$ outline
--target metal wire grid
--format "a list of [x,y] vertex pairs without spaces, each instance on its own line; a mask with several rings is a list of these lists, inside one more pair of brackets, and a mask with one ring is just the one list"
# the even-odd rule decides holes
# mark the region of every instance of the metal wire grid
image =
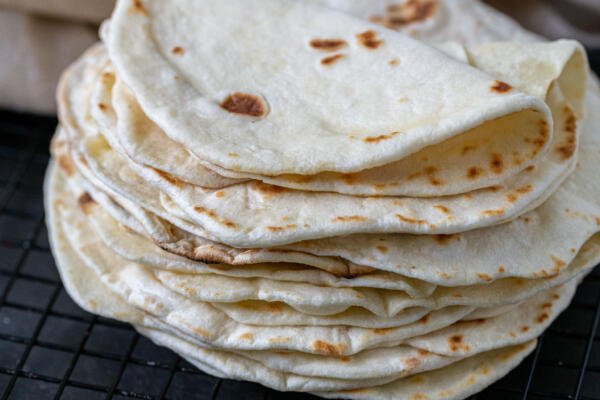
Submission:
[[[49,157],[47,149],[50,136],[57,121],[53,119],[0,111],[0,386],[1,400],[12,399],[246,399],[310,399],[314,396],[291,393],[280,393],[252,383],[219,379],[203,373],[170,351],[155,345],[125,324],[92,315],[78,308],[64,291],[50,253],[44,224],[42,187],[43,175]],[[600,400],[600,268],[583,282],[573,303],[542,336],[534,353],[506,377],[471,399],[569,399]]]

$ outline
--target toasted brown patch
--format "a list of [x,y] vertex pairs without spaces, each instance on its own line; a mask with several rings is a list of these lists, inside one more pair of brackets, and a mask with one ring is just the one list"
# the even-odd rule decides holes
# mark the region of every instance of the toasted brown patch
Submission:
[[564,128],[566,132],[567,136],[566,142],[559,145],[556,149],[562,160],[566,160],[572,157],[576,150],[576,139],[577,121],[574,112],[567,106],[565,106],[564,111],[567,116],[565,122]]
[[552,303],[547,303],[549,302],[545,303],[544,303],[540,305],[540,308],[543,309],[548,308],[552,308]]
[[267,106],[260,96],[238,92],[234,92],[226,97],[220,104],[220,107],[232,113],[256,117],[261,117],[267,114]]
[[527,325],[523,326],[520,329],[521,332],[524,333],[528,332],[530,328],[528,327],[530,326],[525,326]]
[[313,39],[309,42],[310,47],[317,50],[322,51],[331,52],[336,51],[342,48],[347,46],[347,42],[342,39],[321,39],[317,38]]
[[505,210],[501,209],[493,209],[489,210],[485,210],[481,212],[481,215],[488,216],[499,216],[504,214],[505,212]]
[[232,152],[228,153],[229,158],[230,157],[234,157],[235,158],[239,157],[239,154],[237,153]]
[[497,154],[498,153],[493,153],[491,156],[490,164],[490,168],[495,174],[499,174],[502,172],[504,164],[501,155]]
[[470,167],[467,171],[467,177],[472,180],[476,178],[484,172],[483,169],[479,168],[480,167],[472,166],[474,167]]
[[534,164],[529,166],[524,169],[524,171],[529,172],[533,171],[535,168]]
[[380,24],[391,29],[398,29],[412,23],[422,22],[430,18],[435,14],[437,7],[436,0],[408,0],[400,4],[392,4],[387,7],[385,16],[373,16],[368,19],[372,22]]
[[68,155],[62,154],[60,155],[59,155],[57,160],[59,166],[67,176],[71,176],[75,173],[75,169],[72,162],[70,157]]
[[434,186],[438,186],[442,184],[442,181],[441,181],[434,175],[440,170],[436,167],[432,166],[428,166],[424,168],[424,172],[430,184]]
[[504,266],[499,266],[498,268],[498,272],[500,273],[504,273],[505,271],[505,270]]
[[380,245],[375,247],[378,249],[376,250],[378,250],[382,253],[384,254],[388,252],[388,248],[386,246]]
[[278,195],[284,193],[289,192],[289,190],[283,187],[266,184],[262,182],[255,182],[254,184],[254,188],[258,191],[264,196],[266,197],[270,197]]
[[252,341],[254,337],[252,333],[248,332],[244,333],[239,336],[239,339],[247,341]]
[[178,55],[183,55],[185,51],[184,50],[181,46],[176,46],[172,48],[171,51],[172,54],[175,55],[180,56]]
[[205,208],[201,206],[195,206],[194,209],[196,212],[207,215],[209,217],[214,220],[231,229],[235,229],[238,228],[237,224],[231,221],[221,218],[214,213],[214,211]]
[[470,346],[462,342],[463,340],[463,335],[455,335],[448,338],[448,345],[451,351],[454,352],[461,350],[468,351],[470,348]]
[[132,4],[128,10],[130,14],[138,13],[146,15],[148,15],[148,13],[144,5],[142,0],[132,0]]
[[445,272],[438,272],[437,274],[440,278],[445,279],[447,280],[451,278],[451,275]]
[[84,193],[80,195],[77,201],[79,206],[85,214],[89,214],[89,210],[91,206],[95,204],[95,202],[91,196],[88,192],[84,192]]
[[396,218],[398,218],[400,221],[412,224],[428,224],[427,220],[415,219],[408,217],[404,216],[400,214],[395,214]]
[[293,229],[297,227],[297,225],[295,224],[287,224],[289,225],[281,226],[268,226],[267,229],[273,232],[280,232],[289,229]]
[[393,328],[376,328],[372,330],[373,333],[377,335],[385,335],[388,333],[393,331],[395,329]]
[[429,314],[426,314],[417,321],[420,324],[426,324],[428,322],[429,318]]
[[225,196],[225,192],[222,190],[220,190],[216,192],[215,195],[218,198],[223,198]]
[[482,280],[488,282],[492,280],[492,278],[489,274],[483,273],[477,273],[477,277]]
[[337,54],[330,56],[326,57],[321,60],[321,64],[327,66],[332,64],[341,59],[345,57],[345,55],[341,54]]
[[464,145],[461,151],[461,155],[464,155],[471,151],[476,149],[478,147],[474,145]]
[[434,235],[433,237],[436,242],[441,245],[446,245],[452,241],[454,240],[458,240],[460,239],[460,235],[456,234],[437,234],[439,235]]
[[105,104],[101,102],[99,104],[98,102],[98,107],[101,111],[105,112],[108,108],[109,107]]
[[490,88],[491,91],[497,93],[506,93],[511,91],[512,90],[512,86],[505,82],[496,80],[492,85]]
[[359,45],[360,45],[372,50],[379,48],[383,43],[384,41],[380,39],[377,39],[377,33],[373,30],[369,30],[356,35],[357,40]]
[[339,356],[343,355],[343,351],[345,350],[345,346],[340,344],[336,345],[326,342],[319,340],[315,340],[312,344],[313,350],[323,354],[335,356]]
[[172,184],[178,187],[182,187],[183,186],[183,182],[182,181],[167,173],[163,171],[157,169],[153,169],[159,176],[167,181]]
[[388,134],[383,134],[376,136],[369,136],[362,139],[365,143],[377,143],[381,141],[388,140],[399,134],[400,132],[395,131]]
[[450,211],[448,207],[441,205],[435,205],[432,207],[440,211],[445,214],[450,214]]
[[428,400],[428,396],[423,393],[417,392],[418,393],[411,394],[410,399],[411,400]]
[[563,260],[553,255],[551,255],[551,259],[552,259],[554,265],[553,272],[557,273],[567,264]]
[[338,358],[340,359],[339,360],[344,363],[348,363],[352,361],[352,359],[350,357],[346,356],[342,356]]
[[368,218],[363,216],[355,215],[351,215],[353,216],[339,216],[332,219],[332,222],[364,222],[368,220]]
[[399,65],[399,60],[395,58],[390,60],[389,59],[388,64],[391,66],[395,66]]
[[541,323],[542,323],[549,318],[549,315],[546,313],[542,313],[536,318],[536,322]]

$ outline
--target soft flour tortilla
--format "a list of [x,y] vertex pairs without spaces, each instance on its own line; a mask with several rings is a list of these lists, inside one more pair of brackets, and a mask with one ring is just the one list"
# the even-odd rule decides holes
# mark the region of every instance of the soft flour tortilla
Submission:
[[[161,345],[170,347],[199,367],[212,374],[223,377],[254,380],[280,390],[324,390],[324,388],[336,386],[363,387],[369,383],[362,381],[350,382],[332,379],[311,378],[272,370],[259,363],[235,354],[202,348],[179,337],[179,332],[134,308],[116,296],[99,281],[92,271],[84,267],[82,262],[70,248],[56,220],[56,206],[60,203],[54,194],[57,190],[56,186],[51,190],[53,179],[46,179],[46,201],[48,225],[50,229],[50,241],[57,258],[57,265],[68,292],[77,303],[86,310],[111,318],[116,318],[135,324],[139,331]],[[377,389],[355,391],[354,395],[377,390],[383,396],[386,391],[392,391],[396,395],[422,389],[424,382],[435,381],[435,387],[453,391],[467,391],[479,389],[497,379],[515,365],[533,349],[535,343],[531,342],[512,348],[498,350],[471,358],[462,363],[452,364],[459,367],[442,369],[420,375],[410,380],[401,380]],[[384,369],[402,362],[391,360]],[[380,361],[371,366],[379,369],[383,365]],[[473,371],[481,373],[474,382]],[[463,382],[464,386],[457,386],[457,382]],[[52,175],[52,169],[49,169],[48,177]]]
[[[274,175],[284,173],[312,174],[325,171],[353,172],[388,163],[477,127],[484,136],[501,125],[506,147],[495,149],[499,153],[528,148],[523,155],[531,160],[541,155],[523,142],[523,136],[537,138],[539,121],[550,123],[546,106],[513,90],[495,94],[493,78],[470,68],[419,42],[341,13],[300,2],[269,0],[262,3],[260,8],[246,8],[240,0],[202,3],[181,0],[169,3],[146,0],[132,8],[129,1],[119,1],[112,16],[107,43],[116,71],[132,90],[147,114],[172,137],[203,159],[228,169]],[[347,44],[342,50],[346,58],[327,66],[320,63],[324,52],[310,47],[311,40],[342,38]],[[227,111],[218,105],[237,93],[246,95],[241,100],[255,117]],[[488,165],[488,151],[470,160],[473,165]],[[177,18],[177,30],[162,23]],[[387,62],[402,57],[402,62],[393,69]],[[374,37],[362,40],[360,34],[371,30]],[[191,37],[205,37],[201,44],[192,42]],[[406,103],[398,102],[399,95],[408,98]],[[214,52],[214,45],[225,51]],[[473,98],[479,99],[473,108]]]
[[[209,232],[200,235],[240,246],[272,245],[314,237],[365,231],[396,231],[445,233],[488,225],[510,219],[543,201],[554,189],[551,184],[557,185],[568,170],[569,162],[555,168],[556,176],[538,188],[534,188],[527,177],[518,179],[506,188],[479,191],[474,194],[444,198],[361,198],[324,193],[318,194],[287,190],[255,182],[235,185],[216,191],[206,189],[175,180],[159,171],[136,164],[119,155],[100,137],[87,134],[99,130],[85,113],[77,109],[88,98],[79,84],[81,78],[100,74],[94,49],[88,56],[84,56],[64,77],[59,88],[59,98],[64,121],[74,144],[74,151],[84,158],[97,179],[134,202],[150,207],[153,200],[146,183],[151,183],[168,193],[186,212],[196,225],[207,228]],[[112,129],[105,129],[104,133],[114,147],[118,146]],[[110,105],[102,103],[104,114],[109,114]],[[288,204],[296,204],[302,206],[291,210]],[[339,210],[340,215],[331,215],[331,209]],[[90,104],[90,110],[98,108],[96,104]],[[274,220],[280,220],[282,224],[273,224]],[[294,225],[284,222],[294,219]],[[90,83],[99,81],[92,78]],[[567,158],[572,159],[573,151]],[[76,163],[80,157],[74,156]],[[139,173],[143,178],[135,177]]]
[[[182,249],[169,250],[197,258],[232,263],[248,263],[266,261],[297,261],[328,270],[324,264],[328,264],[342,273],[351,269],[348,265],[369,266],[443,285],[467,285],[512,276],[531,278],[556,275],[571,261],[583,243],[598,230],[597,217],[600,213],[594,206],[598,188],[594,188],[592,164],[598,150],[595,128],[600,122],[598,114],[590,111],[589,116],[583,123],[583,156],[579,170],[546,204],[514,221],[497,227],[452,236],[372,235],[358,235],[301,243],[288,246],[283,250],[295,250],[295,254],[285,254],[276,250],[240,251],[207,241],[202,242],[202,231],[198,240],[186,238],[177,243]],[[587,99],[588,108],[592,110],[599,109],[598,90],[594,82],[588,92]],[[141,181],[125,180],[119,188],[149,190]],[[498,246],[511,249],[504,258],[498,258]],[[176,220],[177,224],[191,230],[198,227],[190,223],[185,226],[183,220]],[[173,212],[163,211],[161,215],[174,221]],[[552,243],[553,254],[548,254],[543,244]],[[162,209],[160,200],[155,199],[153,211]],[[590,192],[580,198],[581,187]],[[309,257],[311,253],[322,257]],[[472,252],[475,256],[468,256]]]

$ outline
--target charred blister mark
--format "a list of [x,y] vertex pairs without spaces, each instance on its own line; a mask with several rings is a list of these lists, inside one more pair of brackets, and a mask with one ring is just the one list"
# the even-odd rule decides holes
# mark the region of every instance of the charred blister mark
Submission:
[[220,103],[220,107],[225,110],[232,113],[242,115],[254,117],[263,117],[268,113],[268,108],[266,103],[261,96],[239,92],[234,92],[229,95]]
[[513,89],[512,86],[505,82],[496,80],[490,87],[490,90],[495,93],[502,94],[510,92]]
[[90,210],[90,207],[96,204],[94,200],[88,192],[84,192],[84,193],[80,195],[77,201],[78,205],[84,213],[85,214],[89,214]]
[[575,153],[577,144],[576,141],[577,121],[574,112],[567,106],[565,106],[564,111],[566,117],[565,119],[564,128],[566,135],[566,141],[559,144],[556,150],[562,160],[566,160],[571,158]]
[[364,143],[378,143],[382,141],[388,140],[399,134],[401,132],[395,131],[390,133],[378,135],[376,136],[368,136],[362,139]]
[[384,15],[375,15],[369,18],[370,22],[376,23],[384,26],[390,29],[399,29],[411,24],[424,22],[430,19],[435,15],[437,8],[437,0],[408,0],[400,4],[391,4],[387,7]]
[[314,38],[309,43],[310,47],[314,49],[319,51],[332,52],[337,51],[347,46],[347,42],[345,40],[337,38],[328,39],[320,38]]
[[171,49],[171,53],[176,56],[180,56],[184,54],[185,52],[185,50],[180,46],[176,46]]
[[335,54],[331,56],[329,56],[324,58],[320,61],[322,65],[327,66],[333,65],[333,64],[342,59],[346,57],[345,56],[344,54]]
[[368,221],[368,218],[363,216],[356,215],[352,215],[350,216],[339,216],[332,219],[333,222],[364,222]]
[[359,45],[371,50],[374,50],[378,48],[383,45],[384,41],[383,39],[377,39],[377,33],[373,30],[367,30],[367,31],[360,33],[356,35],[357,41]]
[[132,3],[128,11],[129,11],[130,14],[139,14],[148,15],[148,13],[146,9],[142,0],[132,0]]

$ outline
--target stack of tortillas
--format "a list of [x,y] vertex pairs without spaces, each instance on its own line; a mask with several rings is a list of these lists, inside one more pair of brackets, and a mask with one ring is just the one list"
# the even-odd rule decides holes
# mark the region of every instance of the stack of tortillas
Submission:
[[578,283],[600,259],[600,182],[596,178],[596,161],[600,153],[600,94],[580,44],[569,40],[546,42],[526,32],[504,16],[473,0],[340,1],[332,0],[264,0],[251,6],[242,0],[121,0],[102,30],[103,42],[86,52],[64,75],[58,91],[61,125],[51,147],[54,158],[46,180],[46,206],[53,250],[66,288],[77,303],[89,311],[128,322],[156,342],[172,349],[200,368],[216,376],[255,381],[276,389],[311,392],[325,397],[411,399],[462,399],[502,377],[532,351],[537,337],[570,302]]

